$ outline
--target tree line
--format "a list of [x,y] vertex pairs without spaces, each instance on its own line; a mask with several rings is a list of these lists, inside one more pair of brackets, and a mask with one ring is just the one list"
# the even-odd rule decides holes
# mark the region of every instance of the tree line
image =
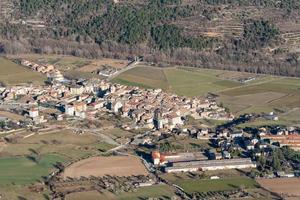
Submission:
[[[199,35],[189,36],[184,33],[183,27],[176,25],[176,20],[186,18],[200,12],[204,16],[208,16],[207,20],[211,20],[209,16],[214,14],[215,10],[192,5],[181,4],[181,0],[151,0],[143,5],[136,6],[132,4],[115,4],[111,1],[99,0],[19,0],[20,13],[23,17],[40,16],[46,23],[47,29],[31,29],[26,26],[6,22],[0,26],[0,53],[26,53],[30,52],[41,53],[47,53],[68,54],[93,58],[105,57],[124,58],[140,55],[144,56],[146,61],[155,62],[166,62],[170,64],[178,64],[217,69],[222,69],[281,75],[300,76],[300,71],[297,54],[291,54],[277,48],[273,53],[266,53],[264,49],[270,46],[280,43],[279,30],[272,22],[262,19],[244,19],[243,24],[243,32],[241,36],[227,39],[207,37]],[[234,0],[230,1],[220,0],[200,0],[199,4],[230,4],[250,2],[264,2],[263,0],[257,1]],[[292,0],[288,0],[293,9],[297,8]]]

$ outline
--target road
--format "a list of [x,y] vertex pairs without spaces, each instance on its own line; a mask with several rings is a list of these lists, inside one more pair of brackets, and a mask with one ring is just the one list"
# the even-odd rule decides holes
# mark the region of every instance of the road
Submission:
[[121,74],[127,71],[136,67],[136,66],[139,62],[140,61],[135,61],[131,63],[127,66],[123,68],[111,76],[108,77],[107,80],[110,81],[112,80]]
[[103,129],[86,129],[71,127],[66,128],[69,129],[76,131],[88,132],[100,137],[105,141],[103,142],[105,142],[112,145],[119,146],[121,145],[110,137],[106,135],[101,133],[102,130],[103,132]]

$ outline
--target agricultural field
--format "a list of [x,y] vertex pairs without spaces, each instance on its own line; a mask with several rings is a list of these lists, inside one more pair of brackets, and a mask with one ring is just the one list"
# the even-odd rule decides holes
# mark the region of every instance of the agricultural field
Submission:
[[31,154],[33,150],[38,152],[41,155],[50,153],[54,153],[64,157],[65,158],[70,161],[74,160],[91,155],[98,154],[114,147],[114,146],[108,144],[101,139],[97,136],[89,134],[79,135],[73,133],[67,130],[62,130],[57,132],[39,135],[39,134],[34,135],[30,137],[24,138],[17,138],[15,143],[8,143],[1,149],[0,156],[27,156]]
[[51,192],[47,191],[47,190],[40,193],[32,192],[32,190],[28,187],[26,187],[22,185],[1,185],[0,190],[1,200],[16,200],[23,199],[38,200],[49,199],[49,193]]
[[257,179],[257,182],[264,188],[275,193],[285,196],[300,198],[300,192],[299,188],[300,184],[300,179],[298,178],[280,178],[276,179]]
[[191,194],[195,192],[199,192],[220,191],[225,191],[229,190],[238,189],[241,187],[248,188],[254,188],[258,187],[257,183],[252,179],[244,177],[241,177],[237,178],[228,178],[215,180],[211,180],[207,179],[208,180],[186,180],[176,181],[175,184],[176,184],[183,188],[186,192]]
[[[279,124],[287,125],[300,123],[298,108],[300,108],[300,78],[279,77],[267,75],[258,75],[254,74],[237,72],[203,69],[199,69],[183,67],[171,68],[160,68],[142,65],[128,71],[116,77],[113,81],[118,83],[143,87],[146,88],[161,88],[169,92],[191,97],[198,96],[203,96],[210,92],[218,95],[218,102],[229,108],[232,113],[236,115],[247,113],[258,113],[275,111],[279,116],[280,121]],[[245,83],[238,81],[247,78],[253,78],[253,80]],[[277,123],[271,121],[261,122],[254,122],[262,125],[270,123]]]
[[52,166],[58,162],[62,162],[66,159],[58,155],[52,154],[46,154],[42,155],[39,161],[34,161],[26,157],[20,156],[22,157],[0,157],[0,185],[15,184],[26,184],[33,183],[39,180],[41,180],[42,176],[47,176],[55,166]]
[[111,175],[120,176],[143,175],[147,175],[148,173],[141,161],[137,158],[133,156],[117,156],[103,157],[97,156],[99,157],[93,157],[82,160],[74,163],[65,169],[64,174],[65,178],[69,177],[78,178],[82,176],[86,177],[93,176],[103,176],[108,174]]
[[95,191],[90,192],[74,193],[66,197],[67,200],[79,200],[83,199],[96,200],[100,199],[113,200],[137,200],[151,198],[171,199],[174,195],[175,196],[174,192],[169,186],[165,185],[153,185],[155,186],[150,186],[139,188],[134,192],[124,192],[117,195],[113,194],[109,192],[104,192],[101,194]]
[[21,199],[18,197],[22,197],[35,200],[36,199],[43,199],[45,198],[43,193],[37,193],[33,192],[28,188],[31,184],[36,183],[41,180],[43,176],[47,176],[55,169],[55,165],[57,162],[66,163],[93,155],[98,155],[114,147],[114,146],[107,143],[97,136],[86,133],[83,135],[79,135],[67,130],[62,130],[60,131],[33,135],[29,137],[23,137],[30,135],[32,132],[23,132],[18,133],[14,140],[1,146],[0,151],[0,195],[2,195],[3,199]]
[[8,55],[7,57],[11,59],[26,59],[38,63],[47,65],[50,64],[54,65],[58,69],[62,71],[65,76],[73,78],[100,78],[100,76],[92,73],[106,66],[119,69],[124,67],[129,64],[128,60],[108,59],[109,58],[97,59],[90,59],[72,56],[60,55],[51,55],[29,54],[22,54],[20,55]]
[[11,112],[5,111],[0,110],[0,116],[3,116],[13,120],[23,120],[25,117],[21,115],[16,114]]
[[16,85],[26,83],[40,84],[44,84],[45,79],[46,81],[46,76],[43,75],[37,72],[35,72],[31,70],[17,64],[7,59],[0,57],[0,82],[6,85]]
[[140,66],[133,69],[129,70],[124,73],[120,75],[112,81],[122,84],[126,84],[135,86],[139,86],[149,88],[160,88],[170,92],[174,92],[179,95],[190,96],[188,97],[197,96],[201,96],[206,94],[209,92],[216,92],[223,89],[237,86],[241,85],[237,82],[228,80],[223,80],[217,77],[216,78],[217,73],[216,71],[208,70],[197,70],[189,68],[159,68],[147,66]]

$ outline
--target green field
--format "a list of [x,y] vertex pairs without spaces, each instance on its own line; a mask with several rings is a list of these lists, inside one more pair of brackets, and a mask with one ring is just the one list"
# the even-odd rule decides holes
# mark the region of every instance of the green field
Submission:
[[79,200],[83,199],[96,200],[100,199],[113,200],[136,200],[152,198],[169,199],[171,199],[173,195],[174,197],[174,192],[169,186],[165,185],[157,185],[153,186],[150,186],[139,188],[134,192],[124,192],[117,195],[107,192],[105,192],[101,194],[95,191],[96,192],[89,192],[75,193],[67,196],[66,200]]
[[34,162],[26,157],[12,157],[0,158],[0,184],[26,184],[35,182],[41,180],[42,176],[47,176],[54,167],[53,165],[57,162],[62,162],[65,160],[63,157],[53,154],[42,155],[38,163]]
[[0,152],[0,156],[7,156],[5,157],[14,156],[26,156],[32,154],[32,149],[39,152],[41,154],[55,153],[64,157],[68,160],[75,160],[91,155],[98,154],[102,152],[106,151],[114,147],[113,145],[109,145],[97,136],[90,134],[78,135],[66,130],[62,130],[57,132],[48,134],[38,135],[39,134],[24,139],[20,139],[15,143],[10,143],[3,147]]
[[241,85],[237,82],[228,80],[223,80],[217,77],[217,73],[213,71],[205,70],[193,70],[186,68],[158,68],[147,66],[139,66],[124,73],[120,75],[112,81],[122,84],[137,86],[148,88],[159,88],[182,95],[187,96],[198,96],[207,94],[209,92],[216,92],[224,89],[233,87]]
[[191,194],[195,192],[200,192],[219,191],[223,191],[237,189],[241,187],[248,188],[254,188],[258,187],[258,184],[252,179],[244,177],[237,177],[233,178],[229,178],[214,180],[179,180],[174,183],[178,185],[181,187],[187,192]]
[[7,85],[13,85],[25,83],[42,84],[43,84],[47,77],[39,73],[26,68],[15,63],[7,59],[0,57],[0,82],[1,82]]
[[[298,112],[289,112],[300,107],[300,78],[279,77],[266,75],[258,75],[236,72],[203,69],[187,68],[157,68],[149,66],[139,66],[127,71],[116,78],[112,81],[122,84],[138,86],[148,88],[161,88],[167,91],[181,95],[192,97],[195,96],[202,96],[210,92],[219,95],[218,102],[229,108],[233,114],[238,115],[245,113],[258,113],[275,111],[279,116],[280,120],[280,124],[294,124],[300,123],[300,118]],[[247,83],[242,83],[235,81],[237,77],[252,77],[256,76],[256,79]],[[269,122],[264,123],[268,124]]]

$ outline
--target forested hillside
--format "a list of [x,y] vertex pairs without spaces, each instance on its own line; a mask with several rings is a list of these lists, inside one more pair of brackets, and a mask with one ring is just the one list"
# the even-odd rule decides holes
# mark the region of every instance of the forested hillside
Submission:
[[126,58],[137,55],[144,56],[145,61],[158,62],[164,62],[208,68],[225,69],[261,73],[295,76],[300,76],[299,54],[300,50],[300,2],[296,0],[286,0],[282,1],[274,0],[151,0],[147,1],[135,0],[19,0],[13,0],[13,14],[3,18],[0,28],[0,52],[5,53],[21,53],[30,52],[68,54],[93,58],[105,56],[110,57]]

